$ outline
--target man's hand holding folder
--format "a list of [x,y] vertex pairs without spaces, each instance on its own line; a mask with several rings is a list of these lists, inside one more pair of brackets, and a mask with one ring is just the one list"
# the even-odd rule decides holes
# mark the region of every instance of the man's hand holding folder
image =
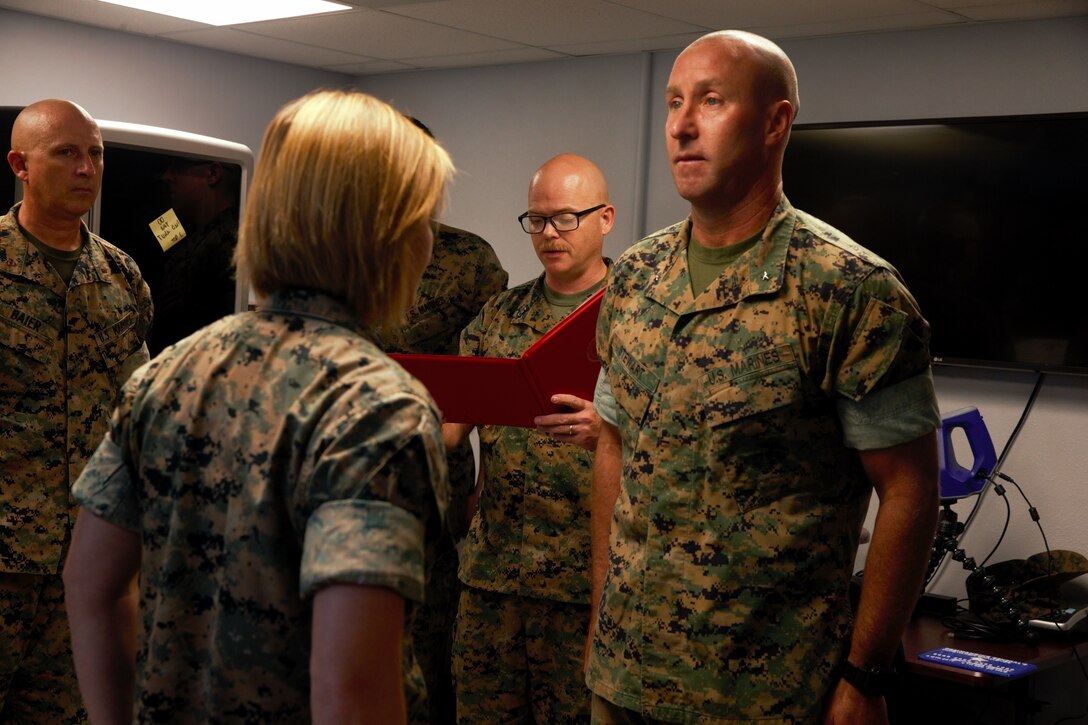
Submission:
[[519,358],[507,358],[396,354],[390,356],[426,386],[443,414],[443,422],[476,425],[499,425],[539,428],[559,437],[564,436],[581,445],[581,440],[597,439],[593,426],[600,426],[590,404],[600,369],[595,343],[595,330],[603,289],[593,295],[536,342]]

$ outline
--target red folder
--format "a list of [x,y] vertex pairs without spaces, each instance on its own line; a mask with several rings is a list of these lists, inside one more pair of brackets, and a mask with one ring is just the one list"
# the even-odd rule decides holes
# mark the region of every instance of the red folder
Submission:
[[507,358],[412,354],[395,354],[389,355],[426,386],[442,412],[444,422],[534,427],[534,417],[564,411],[563,407],[550,403],[552,394],[566,393],[591,401],[600,369],[595,342],[596,323],[603,289],[594,294],[544,335],[518,358]]

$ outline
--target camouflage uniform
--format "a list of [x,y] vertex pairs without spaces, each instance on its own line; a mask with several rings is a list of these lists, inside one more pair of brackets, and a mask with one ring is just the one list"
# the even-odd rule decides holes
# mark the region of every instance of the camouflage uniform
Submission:
[[449,502],[438,415],[426,391],[364,338],[349,309],[321,293],[299,291],[273,295],[261,311],[228,316],[165,351],[134,375],[111,422],[110,431],[73,489],[80,503],[100,517],[141,534],[143,543],[140,579],[141,618],[137,642],[136,715],[141,722],[302,723],[309,721],[309,661],[312,595],[335,581],[388,587],[412,601],[422,600],[424,532]]
[[[524,709],[530,699],[551,709],[534,708],[538,722],[588,721],[589,694],[582,682],[580,663],[588,621],[590,535],[588,499],[592,456],[588,451],[528,428],[484,426],[479,429],[482,463],[486,472],[478,510],[461,553],[460,578],[464,584],[454,644],[454,675],[460,721],[474,723],[499,721],[515,702]],[[557,323],[545,296],[543,275],[492,298],[462,334],[461,355],[517,357]],[[521,671],[510,672],[499,648],[515,638],[537,636],[544,641],[523,643]],[[537,628],[535,636],[526,622],[536,623],[534,613],[542,601],[562,614],[548,613],[555,628]],[[493,614],[493,621],[479,621],[509,603],[522,614],[520,622]],[[576,665],[557,677],[549,671],[555,658],[572,659]],[[499,683],[503,678],[518,680],[521,692],[501,693]],[[551,691],[541,692],[541,682],[556,682]],[[552,654],[532,657],[533,647]],[[504,596],[487,596],[490,591]]]
[[144,340],[151,324],[151,296],[135,263],[126,254],[83,228],[83,249],[68,286],[17,225],[18,204],[0,220],[0,712],[0,720],[62,722],[80,710],[59,573],[77,508],[69,493],[71,485],[106,431],[109,414],[125,379],[148,358]]
[[901,431],[901,443],[929,432],[939,424],[929,371],[928,326],[896,273],[884,261],[782,199],[760,241],[693,300],[686,262],[690,220],[660,231],[630,248],[616,265],[601,307],[597,343],[615,401],[623,452],[621,489],[611,520],[610,559],[587,679],[592,691],[617,705],[665,722],[815,722],[851,630],[848,583],[871,488],[856,452],[846,446],[837,400],[861,401],[884,392],[894,396],[914,430]]
[[[508,276],[491,247],[484,239],[472,233],[440,224],[430,261],[423,274],[416,302],[408,314],[405,328],[375,336],[379,345],[388,353],[458,354],[459,334],[492,295],[505,290]],[[460,588],[457,572],[458,557],[454,542],[464,536],[467,502],[475,483],[475,466],[471,446],[466,444],[448,452],[451,503],[446,528],[428,556],[433,562],[427,584],[425,601],[417,610],[412,627],[414,648],[427,685],[431,725],[451,725],[455,720],[455,707],[451,671],[451,646]]]

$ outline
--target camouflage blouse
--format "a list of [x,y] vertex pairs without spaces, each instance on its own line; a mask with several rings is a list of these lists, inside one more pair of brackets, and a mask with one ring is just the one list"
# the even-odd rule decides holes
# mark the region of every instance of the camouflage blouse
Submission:
[[[859,400],[904,381],[929,379],[928,326],[898,275],[884,261],[782,199],[761,240],[694,299],[685,262],[691,222],[676,224],[637,243],[618,261],[608,283],[599,318],[597,346],[616,402],[622,449],[621,488],[611,522],[610,561],[588,672],[590,688],[614,703],[664,721],[795,723],[815,720],[851,627],[848,584],[871,488],[856,451],[845,446],[835,400]],[[907,433],[900,443],[932,431],[939,423],[931,384],[906,386],[919,394],[904,403],[921,411],[919,429]]]
[[261,310],[226,317],[163,352],[131,378],[111,422],[110,433],[74,487],[79,502],[97,515],[142,535],[141,618],[137,651],[137,702],[140,721],[191,721],[308,722],[311,596],[330,582],[389,587],[411,601],[423,598],[424,529],[445,508],[448,494],[438,415],[427,392],[364,337],[346,306],[316,292],[275,294]]
[[[589,492],[592,458],[589,451],[528,428],[484,426],[479,429],[482,464],[486,471],[478,509],[461,553],[460,578],[465,584],[487,590],[570,603],[589,604]],[[462,334],[461,355],[518,357],[557,323],[543,292],[543,276],[494,296]]]
[[105,433],[110,414],[126,378],[149,358],[145,342],[152,322],[152,297],[134,261],[127,254],[83,228],[84,247],[68,286],[19,228],[16,218],[16,208],[0,218],[0,571],[39,574],[58,573],[77,509],[69,489]]

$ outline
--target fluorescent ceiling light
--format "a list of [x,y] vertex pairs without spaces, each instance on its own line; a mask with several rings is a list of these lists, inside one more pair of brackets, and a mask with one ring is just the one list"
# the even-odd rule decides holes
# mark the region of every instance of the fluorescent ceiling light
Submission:
[[100,0],[108,3],[218,26],[229,25],[333,12],[350,9],[349,5],[325,0]]

